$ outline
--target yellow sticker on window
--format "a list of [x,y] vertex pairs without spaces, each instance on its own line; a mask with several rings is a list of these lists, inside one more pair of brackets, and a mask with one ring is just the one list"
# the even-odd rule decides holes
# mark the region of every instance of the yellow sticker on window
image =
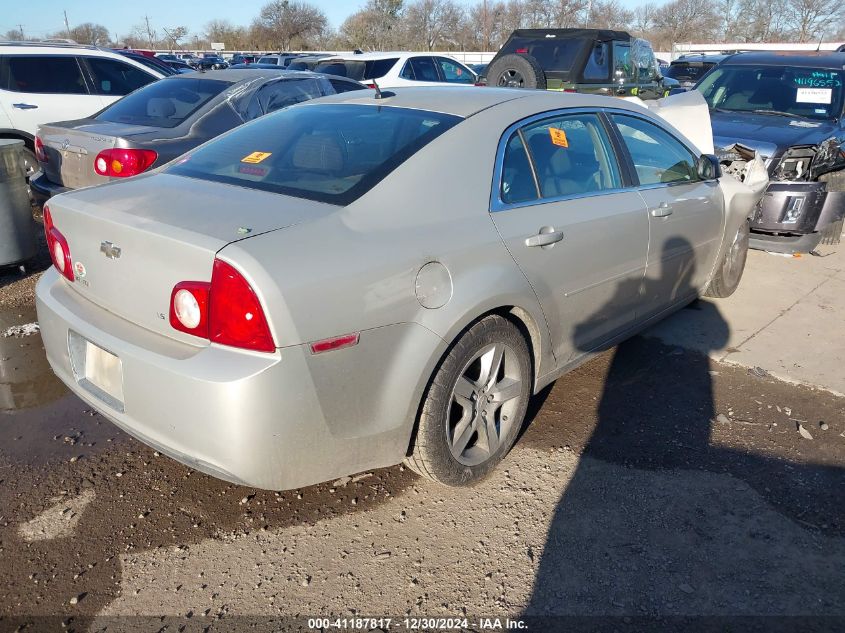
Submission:
[[568,148],[568,140],[564,130],[555,128],[549,128],[549,131],[552,143],[555,145],[563,147]]
[[241,162],[246,163],[253,163],[251,164],[259,163],[271,156],[272,152],[262,152],[256,151],[241,159]]

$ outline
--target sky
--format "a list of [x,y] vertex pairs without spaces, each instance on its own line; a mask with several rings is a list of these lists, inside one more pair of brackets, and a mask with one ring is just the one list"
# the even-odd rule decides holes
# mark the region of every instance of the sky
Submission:
[[[109,29],[112,38],[116,39],[131,32],[134,26],[144,23],[145,16],[149,17],[151,28],[162,34],[161,29],[186,26],[190,34],[202,33],[206,24],[213,19],[226,19],[236,25],[248,25],[268,0],[142,0],[138,2],[124,2],[112,0],[2,0],[0,15],[0,34],[22,26],[26,38],[40,38],[64,29],[64,10],[71,27],[86,22],[98,23]],[[333,27],[338,27],[346,17],[365,4],[366,0],[307,0],[323,10]],[[636,6],[641,0],[621,0],[624,6]],[[473,4],[472,0],[461,0],[466,4]]]

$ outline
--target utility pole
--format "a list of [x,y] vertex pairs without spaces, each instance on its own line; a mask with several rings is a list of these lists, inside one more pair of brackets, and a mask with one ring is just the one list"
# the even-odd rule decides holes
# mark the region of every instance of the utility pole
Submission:
[[70,32],[68,19],[66,9],[64,12],[63,10],[64,17],[64,21],[66,29],[67,37],[69,39],[71,39],[71,35]]
[[149,22],[149,18],[146,14],[145,16],[146,28],[147,31],[149,46],[151,50],[153,47],[153,38]]
[[21,36],[21,39],[24,40],[25,38],[22,24],[20,24],[18,25]]

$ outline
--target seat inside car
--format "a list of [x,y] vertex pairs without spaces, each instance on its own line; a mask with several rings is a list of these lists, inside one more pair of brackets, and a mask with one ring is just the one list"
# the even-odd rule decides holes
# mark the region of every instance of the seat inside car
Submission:
[[343,172],[345,164],[344,150],[335,133],[329,132],[314,132],[316,133],[302,135],[294,147],[291,160],[293,168],[329,175],[338,175]]
[[147,116],[154,118],[167,118],[173,116],[176,112],[175,106],[171,99],[167,98],[158,97],[156,98],[150,98],[147,104]]

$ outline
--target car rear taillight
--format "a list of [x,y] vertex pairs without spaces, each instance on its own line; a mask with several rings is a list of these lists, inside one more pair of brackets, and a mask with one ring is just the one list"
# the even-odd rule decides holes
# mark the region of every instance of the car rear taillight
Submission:
[[248,282],[238,270],[226,262],[215,258],[211,283],[191,281],[179,283],[172,289],[170,307],[170,323],[173,328],[223,345],[264,352],[272,352],[276,347],[260,301]]
[[141,173],[150,167],[155,161],[158,155],[154,150],[142,149],[130,149],[117,148],[102,150],[94,159],[94,168],[96,173],[102,176],[117,177],[129,177]]
[[60,273],[72,283],[75,279],[69,246],[66,239],[59,230],[55,227],[49,207],[46,204],[43,208],[43,220],[46,239],[53,264]]
[[34,145],[35,154],[36,158],[39,162],[46,163],[48,162],[48,158],[42,141],[37,135],[35,138]]
[[528,54],[528,48],[517,48],[515,51],[516,54]]

